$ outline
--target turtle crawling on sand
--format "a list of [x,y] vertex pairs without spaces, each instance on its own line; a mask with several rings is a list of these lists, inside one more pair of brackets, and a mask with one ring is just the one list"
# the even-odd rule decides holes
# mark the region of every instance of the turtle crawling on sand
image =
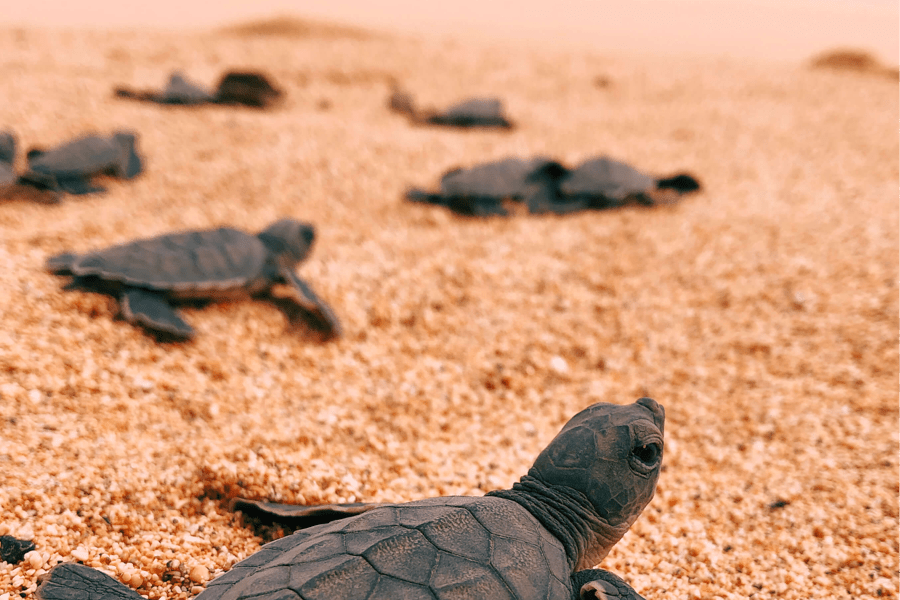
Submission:
[[407,116],[413,124],[435,125],[462,128],[488,128],[511,129],[515,126],[512,121],[505,116],[502,102],[496,98],[471,98],[460,102],[442,111],[432,109],[422,110],[417,108],[411,95],[394,86],[388,100],[388,105],[391,110]]
[[111,294],[118,298],[122,315],[128,321],[144,328],[164,339],[189,339],[195,332],[176,312],[172,303],[262,297],[267,298],[284,310],[292,321],[301,315],[327,338],[339,336],[340,326],[332,311],[293,270],[309,254],[314,238],[314,226],[291,219],[281,219],[255,235],[231,228],[179,232],[131,242],[80,255],[65,253],[51,257],[46,264],[51,273],[75,277],[65,289],[83,289]]
[[166,86],[161,90],[135,90],[124,87],[115,88],[114,93],[117,97],[168,105],[236,104],[260,108],[266,108],[276,103],[282,97],[282,92],[274,86],[266,75],[252,71],[232,71],[224,73],[214,92],[188,79],[180,72],[172,73]]
[[[592,567],[604,558],[653,497],[662,462],[664,408],[652,399],[642,398],[630,405],[598,403],[575,415],[536,460],[527,475],[509,489],[490,492],[484,497],[441,497],[400,504],[365,506],[353,517],[337,512],[334,521],[317,525],[269,543],[208,585],[197,600],[416,600],[421,599],[442,600],[641,600],[640,596],[616,575]],[[43,580],[35,595],[40,600],[66,600],[74,597],[95,600],[140,599],[136,593],[106,575],[82,565],[68,563],[55,567]]]
[[27,152],[28,170],[19,177],[19,182],[55,191],[78,195],[103,192],[105,188],[93,182],[93,178],[100,175],[110,175],[125,179],[131,179],[139,175],[143,169],[142,160],[136,151],[137,137],[135,133],[128,131],[118,131],[109,136],[90,134],[82,136],[49,150],[32,149]]
[[444,206],[458,213],[473,216],[505,215],[509,212],[503,202],[507,200],[522,202],[531,214],[553,213],[564,214],[583,210],[619,207],[633,201],[645,205],[669,202],[674,197],[700,189],[700,184],[693,176],[683,173],[664,178],[656,179],[623,162],[603,156],[587,160],[572,170],[546,157],[527,159],[509,158],[463,169],[451,169],[442,176],[439,190],[435,193],[412,188],[405,196],[410,201]]
[[14,167],[16,150],[16,139],[13,133],[6,131],[0,131],[0,197],[15,184],[18,178]]

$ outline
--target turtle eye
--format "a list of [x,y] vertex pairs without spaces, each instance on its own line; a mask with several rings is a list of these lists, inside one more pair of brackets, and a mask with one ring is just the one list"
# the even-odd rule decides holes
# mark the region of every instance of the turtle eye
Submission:
[[642,463],[647,466],[652,466],[657,463],[661,454],[661,449],[659,445],[655,443],[651,443],[633,447],[632,451],[632,455]]

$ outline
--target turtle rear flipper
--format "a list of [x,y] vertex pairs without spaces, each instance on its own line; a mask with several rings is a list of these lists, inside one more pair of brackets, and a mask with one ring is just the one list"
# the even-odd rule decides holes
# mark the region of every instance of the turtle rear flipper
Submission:
[[128,288],[122,292],[120,299],[120,306],[123,318],[127,321],[153,331],[158,334],[178,339],[188,339],[194,336],[194,331],[175,311],[164,296],[153,292],[135,288]]
[[303,529],[357,515],[385,505],[381,503],[356,503],[313,505],[311,506],[284,504],[236,498],[231,503],[231,510],[240,511],[249,517],[272,523],[276,523],[292,530]]
[[292,303],[304,313],[307,320],[312,320],[311,324],[328,339],[339,337],[342,333],[342,328],[336,316],[328,304],[318,297],[308,284],[300,278],[289,267],[282,267],[281,275],[286,285],[287,295],[281,294],[270,299],[284,311],[290,321],[294,322],[298,320],[296,312],[285,305],[285,301]]
[[573,588],[576,593],[574,600],[646,600],[622,579],[607,571],[600,569],[589,569],[576,572],[572,577]]
[[120,582],[100,571],[78,563],[63,563],[55,567],[47,574],[43,576],[41,583],[35,593],[35,599],[40,600],[144,600],[144,598]]

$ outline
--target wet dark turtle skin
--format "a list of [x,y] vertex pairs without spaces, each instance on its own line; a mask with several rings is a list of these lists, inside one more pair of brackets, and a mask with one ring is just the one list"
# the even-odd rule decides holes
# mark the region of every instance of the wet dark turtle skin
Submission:
[[129,131],[119,131],[109,136],[88,134],[49,150],[32,149],[27,153],[28,169],[20,178],[20,182],[29,183],[76,195],[103,192],[105,188],[92,182],[92,178],[99,175],[109,175],[125,179],[131,179],[139,175],[143,169],[142,159],[137,152],[137,135]]
[[136,90],[125,87],[116,88],[113,93],[117,97],[160,104],[193,106],[207,104],[241,105],[259,108],[267,108],[278,102],[284,94],[270,80],[265,74],[253,71],[229,71],[222,76],[215,90],[211,91],[188,79],[180,72],[172,73],[166,86],[161,90]]
[[340,325],[333,312],[294,271],[294,267],[306,258],[311,249],[315,236],[313,225],[290,219],[281,219],[255,235],[228,227],[174,233],[135,241],[84,254],[63,253],[47,259],[46,268],[55,274],[74,276],[67,289],[82,289],[110,294],[118,298],[123,318],[164,339],[190,339],[195,332],[178,314],[172,304],[180,302],[228,300],[254,297],[268,299],[284,310],[291,321],[304,319],[328,338],[340,335]]
[[693,176],[684,173],[661,179],[654,178],[625,163],[606,157],[591,158],[572,170],[545,156],[529,159],[509,158],[461,169],[452,169],[443,174],[438,192],[430,192],[414,188],[407,192],[406,197],[410,201],[444,206],[457,213],[472,216],[508,215],[509,211],[504,201],[513,201],[523,203],[531,214],[555,213],[564,214],[586,210],[620,207],[632,202],[648,205],[670,201],[671,197],[699,190],[701,185]]
[[[510,489],[491,492],[483,497],[453,496],[369,507],[357,515],[310,527],[268,544],[208,585],[198,600],[419,600],[548,600],[589,598],[635,600],[642,598],[622,580],[607,571],[591,568],[606,556],[653,497],[662,461],[664,408],[652,399],[642,398],[629,405],[598,403],[575,415],[536,460],[528,473]],[[130,589],[81,565],[66,564],[55,568],[36,591],[39,600],[64,600],[78,588],[81,597],[99,600],[136,597]]]

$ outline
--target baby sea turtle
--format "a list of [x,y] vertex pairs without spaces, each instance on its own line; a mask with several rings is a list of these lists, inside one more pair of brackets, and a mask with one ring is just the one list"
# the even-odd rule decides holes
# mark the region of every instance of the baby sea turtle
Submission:
[[188,80],[181,72],[172,72],[166,86],[161,91],[142,91],[125,88],[117,88],[114,92],[118,97],[165,104],[192,105],[213,102],[214,94],[195,82]]
[[118,298],[123,318],[164,338],[189,339],[195,332],[178,314],[171,303],[235,299],[253,297],[267,298],[284,310],[292,322],[302,315],[328,338],[340,335],[340,326],[332,311],[293,270],[309,254],[314,238],[314,226],[292,219],[281,219],[255,235],[225,227],[214,229],[173,233],[136,241],[80,255],[65,253],[51,257],[46,263],[47,269],[56,274],[75,276],[66,289],[84,289],[109,294]]
[[17,182],[18,177],[14,168],[17,141],[14,134],[3,130],[0,134],[0,197]]
[[464,169],[458,168],[447,171],[441,178],[439,191],[435,193],[414,189],[408,191],[406,197],[411,201],[445,206],[457,213],[475,216],[505,215],[509,212],[503,205],[503,200],[528,201],[529,197],[539,190],[539,186],[543,179],[539,174],[546,173],[555,173],[557,168],[565,170],[556,163],[547,158],[539,157],[531,159],[509,158]]
[[[642,398],[630,405],[598,403],[575,415],[536,460],[528,473],[510,489],[491,492],[483,497],[452,496],[370,507],[359,514],[314,526],[268,544],[209,584],[197,600],[420,600],[577,600],[581,599],[636,600],[642,598],[622,580],[607,571],[591,568],[605,557],[653,497],[661,465],[663,449],[664,408],[652,399]],[[136,593],[106,575],[82,565],[68,563],[56,567],[42,582],[35,595],[40,600],[64,600],[75,596],[100,600],[140,598]]]
[[388,100],[388,105],[391,110],[405,115],[415,124],[424,124],[465,128],[489,128],[512,129],[515,125],[505,116],[501,100],[494,98],[473,98],[462,101],[442,111],[438,111],[433,109],[421,110],[417,108],[411,94],[394,86]]
[[218,84],[215,91],[211,91],[196,83],[189,80],[180,72],[172,73],[166,86],[161,91],[147,90],[137,90],[121,87],[114,90],[114,94],[118,97],[169,105],[236,104],[261,108],[266,108],[277,102],[282,97],[282,92],[274,86],[266,75],[251,71],[232,71],[224,74]]
[[509,158],[464,169],[452,169],[443,175],[438,193],[413,189],[407,192],[407,200],[445,206],[461,214],[480,216],[509,214],[502,201],[511,200],[523,202],[531,214],[551,213],[562,214],[583,210],[618,207],[633,201],[648,205],[666,201],[671,194],[696,191],[700,186],[698,181],[688,174],[679,174],[668,178],[656,179],[622,162],[606,157],[591,158],[572,170],[544,156],[531,159]]
[[28,170],[20,176],[19,182],[74,194],[85,194],[105,191],[105,188],[92,182],[92,178],[99,175],[111,175],[125,179],[132,179],[142,172],[142,161],[136,150],[137,137],[135,133],[128,131],[119,131],[109,136],[91,134],[80,137],[49,150],[32,149],[27,154]]

